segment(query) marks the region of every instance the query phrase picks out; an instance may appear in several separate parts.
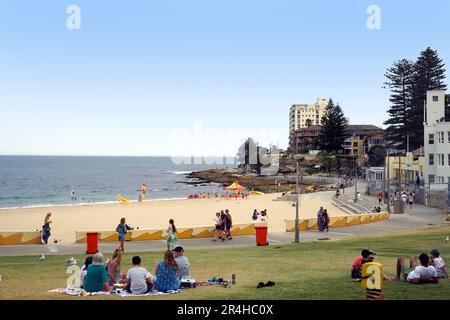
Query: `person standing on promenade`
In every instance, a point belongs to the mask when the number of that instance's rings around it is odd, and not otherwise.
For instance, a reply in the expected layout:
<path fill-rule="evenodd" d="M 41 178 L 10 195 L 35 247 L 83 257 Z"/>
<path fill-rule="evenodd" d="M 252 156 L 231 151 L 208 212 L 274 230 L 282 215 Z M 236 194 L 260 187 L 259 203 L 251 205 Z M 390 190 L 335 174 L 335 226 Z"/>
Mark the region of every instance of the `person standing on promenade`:
<path fill-rule="evenodd" d="M 317 214 L 317 220 L 318 230 L 321 232 L 323 232 L 323 216 L 322 218 L 323 212 L 324 210 L 322 206 L 321 206 Z"/>
<path fill-rule="evenodd" d="M 126 220 L 125 218 L 121 218 L 120 223 L 117 227 L 116 229 L 116 233 L 117 231 L 119 235 L 119 240 L 120 244 L 119 248 L 121 249 L 123 253 L 125 252 L 124 247 L 125 236 L 128 231 L 133 230 L 133 228 L 126 224 Z"/>
<path fill-rule="evenodd" d="M 48 244 L 48 240 L 51 234 L 50 231 L 51 230 L 50 225 L 53 222 L 50 220 L 51 214 L 51 212 L 47 213 L 44 221 L 44 225 L 42 227 L 42 244 Z"/>
<path fill-rule="evenodd" d="M 167 237 L 167 244 L 168 250 L 173 250 L 177 245 L 178 247 L 178 241 L 176 236 L 177 230 L 175 226 L 173 218 L 169 220 L 169 225 L 167 231 L 168 236 Z"/>
<path fill-rule="evenodd" d="M 225 210 L 226 218 L 226 223 L 225 234 L 228 240 L 232 240 L 231 234 L 232 222 L 232 218 L 230 213 L 228 209 Z"/>
<path fill-rule="evenodd" d="M 330 219 L 328 214 L 327 209 L 324 209 L 322 214 L 323 224 L 323 230 L 326 230 L 327 233 L 329 230 L 329 225 Z"/>
<path fill-rule="evenodd" d="M 408 196 L 408 201 L 410 208 L 411 210 L 414 202 L 414 198 L 412 192 L 410 192 Z"/>

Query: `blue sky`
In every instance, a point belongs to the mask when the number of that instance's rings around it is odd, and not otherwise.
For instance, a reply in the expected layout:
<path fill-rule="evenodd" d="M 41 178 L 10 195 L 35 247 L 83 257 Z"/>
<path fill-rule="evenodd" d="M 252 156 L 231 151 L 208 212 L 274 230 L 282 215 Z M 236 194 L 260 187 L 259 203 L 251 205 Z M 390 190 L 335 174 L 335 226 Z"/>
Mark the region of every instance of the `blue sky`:
<path fill-rule="evenodd" d="M 369 123 L 382 126 L 388 106 L 388 92 L 382 88 L 385 70 L 398 58 L 415 59 L 422 50 L 429 46 L 437 50 L 446 63 L 450 63 L 450 28 L 446 25 L 450 11 L 450 2 L 446 0 L 416 1 L 363 1 L 286 1 L 249 0 L 245 1 L 178 0 L 166 1 L 42 1 L 0 0 L 0 154 L 93 155 L 233 155 L 242 139 L 250 135 L 263 144 L 274 143 L 285 149 L 288 141 L 288 115 L 291 104 L 314 102 L 318 96 L 331 97 L 341 105 L 353 124 Z M 66 29 L 67 8 L 72 3 L 81 8 L 81 30 Z M 381 10 L 381 30 L 369 30 L 366 26 L 368 5 L 378 5 Z"/>

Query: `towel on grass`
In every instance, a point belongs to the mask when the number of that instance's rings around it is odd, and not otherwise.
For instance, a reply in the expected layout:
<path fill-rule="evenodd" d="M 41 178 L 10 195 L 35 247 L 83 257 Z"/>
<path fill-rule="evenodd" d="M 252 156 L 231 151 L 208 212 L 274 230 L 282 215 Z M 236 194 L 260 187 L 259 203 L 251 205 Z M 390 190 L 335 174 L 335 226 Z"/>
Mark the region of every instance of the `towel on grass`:
<path fill-rule="evenodd" d="M 67 288 L 60 288 L 47 291 L 50 293 L 58 293 L 65 294 L 73 296 L 87 296 L 104 295 L 108 295 L 111 293 L 109 292 L 102 292 L 104 291 L 98 292 L 88 292 L 83 289 L 79 288 L 75 288 L 69 287 Z"/>
<path fill-rule="evenodd" d="M 165 292 L 154 290 L 146 294 L 133 294 L 128 292 L 124 290 L 108 292 L 88 292 L 80 288 L 75 288 L 69 287 L 67 288 L 60 288 L 47 291 L 50 293 L 58 293 L 65 294 L 73 296 L 90 296 L 103 295 L 116 294 L 121 297 L 145 296 L 166 295 L 178 293 L 182 293 L 182 290 L 172 290 Z"/>
<path fill-rule="evenodd" d="M 166 295 L 180 293 L 183 291 L 179 289 L 177 290 L 170 290 L 166 292 L 159 291 L 155 290 L 151 290 L 149 293 L 143 294 L 136 294 L 130 293 L 125 290 L 120 290 L 122 291 L 117 292 L 117 295 L 121 297 L 136 297 L 147 296 Z"/>

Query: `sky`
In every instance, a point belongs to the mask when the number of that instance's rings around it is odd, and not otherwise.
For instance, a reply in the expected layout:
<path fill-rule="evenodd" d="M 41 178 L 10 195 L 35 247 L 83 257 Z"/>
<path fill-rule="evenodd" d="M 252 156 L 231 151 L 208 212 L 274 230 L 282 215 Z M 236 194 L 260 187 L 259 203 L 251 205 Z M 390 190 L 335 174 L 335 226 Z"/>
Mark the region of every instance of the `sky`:
<path fill-rule="evenodd" d="M 291 104 L 312 103 L 319 97 L 331 98 L 340 104 L 352 124 L 371 124 L 382 126 L 387 117 L 389 92 L 382 88 L 385 70 L 396 60 L 403 58 L 414 59 L 429 46 L 437 50 L 444 62 L 450 63 L 450 29 L 447 25 L 450 6 L 449 0 L 412 1 L 408 0 L 348 0 L 344 1 L 252 0 L 232 0 L 110 1 L 96 0 L 46 1 L 0 0 L 0 155 L 86 155 L 143 156 L 150 155 L 215 156 L 234 155 L 245 138 L 250 136 L 263 145 L 276 144 L 282 149 L 288 146 L 289 111 Z M 372 4 L 380 9 L 380 29 L 368 28 L 367 23 L 373 12 L 366 12 Z M 66 11 L 71 4 L 80 8 L 79 20 L 72 20 L 73 16 Z M 67 28 L 67 21 L 80 21 L 79 29 Z M 450 79 L 448 64 L 446 76 Z"/>

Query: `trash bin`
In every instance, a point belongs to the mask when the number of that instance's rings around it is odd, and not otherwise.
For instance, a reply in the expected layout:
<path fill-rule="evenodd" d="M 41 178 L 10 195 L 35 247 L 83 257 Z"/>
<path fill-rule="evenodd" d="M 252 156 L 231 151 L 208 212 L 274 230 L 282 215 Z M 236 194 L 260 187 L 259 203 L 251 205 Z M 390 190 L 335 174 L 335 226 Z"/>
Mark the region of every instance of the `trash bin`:
<path fill-rule="evenodd" d="M 94 254 L 98 252 L 98 245 L 99 233 L 95 232 L 88 232 L 87 235 L 87 247 L 86 254 Z"/>
<path fill-rule="evenodd" d="M 268 229 L 267 224 L 257 224 L 259 225 L 255 225 L 256 241 L 256 245 L 259 246 L 266 246 L 268 245 L 267 236 L 267 231 Z"/>
<path fill-rule="evenodd" d="M 394 207 L 394 214 L 403 214 L 404 212 L 404 204 L 402 200 L 395 200 L 393 201 Z"/>

